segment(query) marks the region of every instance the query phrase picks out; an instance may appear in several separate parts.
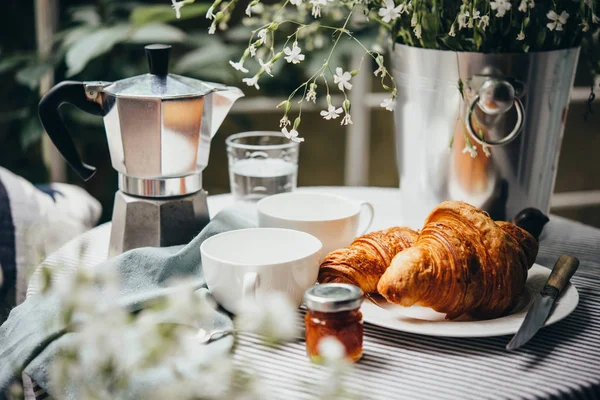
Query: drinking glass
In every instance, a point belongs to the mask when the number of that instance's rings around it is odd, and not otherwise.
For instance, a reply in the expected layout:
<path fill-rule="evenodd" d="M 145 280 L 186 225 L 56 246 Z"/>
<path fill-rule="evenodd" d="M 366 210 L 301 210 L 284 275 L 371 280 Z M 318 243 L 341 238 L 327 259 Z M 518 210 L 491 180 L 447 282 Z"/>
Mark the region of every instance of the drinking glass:
<path fill-rule="evenodd" d="M 288 139 L 280 132 L 274 131 L 254 131 L 231 135 L 226 140 L 231 190 L 235 200 L 255 201 L 267 196 L 279 193 L 290 192 L 296 188 L 299 144 Z"/>

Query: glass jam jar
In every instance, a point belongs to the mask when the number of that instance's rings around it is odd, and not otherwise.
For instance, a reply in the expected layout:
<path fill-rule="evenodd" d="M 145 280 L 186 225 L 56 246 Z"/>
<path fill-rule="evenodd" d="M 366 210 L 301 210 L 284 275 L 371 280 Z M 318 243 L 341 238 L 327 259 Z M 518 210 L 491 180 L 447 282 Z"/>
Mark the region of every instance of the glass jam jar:
<path fill-rule="evenodd" d="M 322 338 L 331 336 L 337 339 L 344 346 L 346 358 L 352 361 L 357 361 L 362 357 L 363 349 L 363 323 L 360 309 L 363 299 L 363 294 L 360 288 L 354 285 L 339 283 L 328 283 L 313 286 L 305 292 L 304 299 L 307 309 L 305 316 L 305 337 L 308 356 L 311 360 L 316 361 L 320 360 L 319 343 Z"/>

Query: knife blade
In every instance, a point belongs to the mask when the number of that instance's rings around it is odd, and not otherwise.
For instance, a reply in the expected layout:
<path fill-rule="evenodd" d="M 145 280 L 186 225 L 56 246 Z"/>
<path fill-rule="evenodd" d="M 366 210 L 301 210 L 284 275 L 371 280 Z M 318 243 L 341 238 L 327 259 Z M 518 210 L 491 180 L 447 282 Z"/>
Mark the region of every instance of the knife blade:
<path fill-rule="evenodd" d="M 562 290 L 566 287 L 579 265 L 579 260 L 574 257 L 566 255 L 561 255 L 557 261 L 544 287 L 540 293 L 535 299 L 518 331 L 506 347 L 507 350 L 514 350 L 526 344 L 537 332 L 544 324 L 550 314 L 553 307 Z"/>

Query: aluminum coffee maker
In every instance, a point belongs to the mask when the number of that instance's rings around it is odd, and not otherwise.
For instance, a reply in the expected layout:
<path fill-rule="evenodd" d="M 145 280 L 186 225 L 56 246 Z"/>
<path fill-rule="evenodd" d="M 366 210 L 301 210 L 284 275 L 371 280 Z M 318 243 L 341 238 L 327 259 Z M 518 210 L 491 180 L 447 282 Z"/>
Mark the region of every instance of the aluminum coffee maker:
<path fill-rule="evenodd" d="M 150 45 L 145 47 L 150 73 L 114 82 L 85 82 L 65 81 L 52 88 L 42 99 L 39 105 L 39 116 L 46 131 L 69 165 L 86 181 L 95 174 L 95 168 L 82 162 L 71 137 L 59 114 L 59 108 L 67 102 L 88 113 L 103 116 L 112 164 L 118 172 L 119 188 L 115 197 L 109 255 L 113 256 L 134 248 L 145 247 L 162 247 L 188 243 L 208 222 L 207 194 L 202 187 L 202 173 L 208 162 L 211 141 L 235 101 L 244 95 L 236 88 L 189 78 L 168 73 L 170 45 Z"/>

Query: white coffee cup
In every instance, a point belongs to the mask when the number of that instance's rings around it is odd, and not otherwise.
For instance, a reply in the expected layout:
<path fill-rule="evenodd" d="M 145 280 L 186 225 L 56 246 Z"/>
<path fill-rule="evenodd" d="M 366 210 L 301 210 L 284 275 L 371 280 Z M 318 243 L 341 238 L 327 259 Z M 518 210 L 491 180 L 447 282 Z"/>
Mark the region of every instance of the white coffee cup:
<path fill-rule="evenodd" d="M 260 227 L 270 227 L 292 229 L 308 233 L 318 238 L 323 244 L 322 258 L 332 251 L 350 245 L 356 236 L 366 233 L 372 222 L 374 215 L 373 206 L 367 202 L 359 202 L 340 196 L 332 194 L 303 192 L 293 192 L 274 195 L 262 199 L 257 203 L 258 223 Z M 366 209 L 370 215 L 364 227 L 359 229 L 361 216 Z"/>
<path fill-rule="evenodd" d="M 317 281 L 322 244 L 318 239 L 306 233 L 293 230 L 272 228 L 252 228 L 225 232 L 211 237 L 204 241 L 200 247 L 204 275 L 209 289 L 217 302 L 230 312 L 236 313 L 244 300 L 253 297 L 259 298 L 269 291 L 285 292 L 298 307 L 302 303 L 304 292 Z"/>

